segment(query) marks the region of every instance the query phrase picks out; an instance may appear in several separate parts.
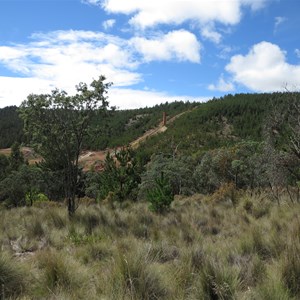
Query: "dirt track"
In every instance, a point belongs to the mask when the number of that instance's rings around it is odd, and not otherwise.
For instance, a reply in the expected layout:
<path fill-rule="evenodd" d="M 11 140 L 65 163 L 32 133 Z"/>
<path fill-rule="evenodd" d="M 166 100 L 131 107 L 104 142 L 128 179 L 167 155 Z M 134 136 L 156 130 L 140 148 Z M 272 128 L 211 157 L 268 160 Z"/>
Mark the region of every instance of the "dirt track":
<path fill-rule="evenodd" d="M 103 162 L 108 152 L 114 153 L 115 149 L 108 149 L 101 151 L 83 151 L 79 159 L 80 166 L 81 164 L 86 172 L 92 168 L 92 166 L 96 170 L 101 170 L 103 167 Z M 135 140 L 130 143 L 130 146 L 134 149 L 138 149 L 139 145 L 152 136 L 166 131 L 168 126 L 163 126 L 162 122 L 155 128 L 151 129 L 146 132 L 141 136 Z M 23 154 L 25 159 L 29 161 L 30 164 L 41 161 L 42 158 L 36 154 L 32 148 L 26 147 L 22 147 L 21 150 Z M 167 120 L 167 125 L 173 122 L 178 118 L 189 111 L 185 111 Z M 0 149 L 0 154 L 3 154 L 7 156 L 10 154 L 11 150 L 9 147 L 5 149 Z"/>

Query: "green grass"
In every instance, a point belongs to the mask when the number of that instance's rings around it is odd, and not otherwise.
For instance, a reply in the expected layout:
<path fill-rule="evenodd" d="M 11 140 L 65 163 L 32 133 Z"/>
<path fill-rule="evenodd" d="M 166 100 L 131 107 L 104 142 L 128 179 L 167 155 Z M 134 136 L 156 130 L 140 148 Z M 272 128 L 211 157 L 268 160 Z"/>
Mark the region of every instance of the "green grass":
<path fill-rule="evenodd" d="M 300 295 L 299 285 L 300 279 L 300 204 L 283 203 L 279 206 L 265 197 L 241 193 L 234 206 L 225 202 L 216 202 L 210 197 L 197 195 L 187 198 L 176 198 L 169 213 L 162 215 L 151 212 L 147 203 L 126 203 L 124 207 L 104 203 L 85 205 L 81 205 L 72 219 L 68 218 L 66 208 L 57 206 L 8 209 L 0 210 L 0 246 L 2 250 L 0 257 L 0 299 L 4 294 L 6 299 L 162 299 L 298 299 Z"/>

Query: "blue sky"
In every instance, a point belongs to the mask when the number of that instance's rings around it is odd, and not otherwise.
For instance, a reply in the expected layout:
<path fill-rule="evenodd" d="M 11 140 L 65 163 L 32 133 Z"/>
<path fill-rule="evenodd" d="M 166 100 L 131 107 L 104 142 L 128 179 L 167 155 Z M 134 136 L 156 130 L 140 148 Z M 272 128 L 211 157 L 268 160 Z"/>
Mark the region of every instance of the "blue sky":
<path fill-rule="evenodd" d="M 267 92 L 300 89 L 300 0 L 87 0 L 0 0 L 0 107 L 11 105 L 18 105 L 31 93 L 47 93 L 56 87 L 72 94 L 77 83 L 82 82 L 89 83 L 103 73 L 114 84 L 109 93 L 109 103 L 120 108 L 132 108 L 150 106 L 167 101 L 181 100 L 202 101 L 229 93 L 254 92 Z"/>

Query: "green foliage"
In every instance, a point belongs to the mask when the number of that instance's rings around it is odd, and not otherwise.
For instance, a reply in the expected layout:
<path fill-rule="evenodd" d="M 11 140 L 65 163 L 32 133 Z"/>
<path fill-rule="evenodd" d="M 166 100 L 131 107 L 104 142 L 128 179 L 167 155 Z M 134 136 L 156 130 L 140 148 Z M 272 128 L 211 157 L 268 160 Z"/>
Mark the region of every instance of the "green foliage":
<path fill-rule="evenodd" d="M 12 146 L 16 141 L 20 143 L 23 141 L 23 133 L 22 131 L 23 127 L 23 123 L 21 119 L 19 117 L 17 111 L 17 107 L 15 106 L 11 106 L 0 109 L 0 149 L 3 148 L 8 148 Z"/>
<path fill-rule="evenodd" d="M 17 142 L 16 142 L 12 145 L 11 152 L 9 159 L 10 165 L 10 169 L 14 171 L 17 171 L 19 167 L 23 164 L 24 164 L 24 157 L 22 153 L 20 148 L 20 144 Z"/>
<path fill-rule="evenodd" d="M 8 172 L 9 163 L 9 159 L 5 156 L 6 155 L 0 154 L 0 181 L 4 179 L 6 176 Z"/>
<path fill-rule="evenodd" d="M 231 147 L 223 148 L 207 151 L 203 156 L 199 163 L 196 167 L 194 173 L 194 178 L 197 190 L 202 193 L 211 193 L 220 188 L 225 183 L 233 182 L 237 188 L 245 188 L 250 187 L 251 189 L 262 186 L 266 186 L 264 174 L 265 172 L 265 162 L 263 156 L 263 148 L 264 144 L 262 143 L 251 141 L 246 141 L 237 144 Z"/>
<path fill-rule="evenodd" d="M 45 194 L 37 192 L 38 191 L 33 191 L 32 193 L 28 192 L 25 197 L 26 203 L 26 205 L 30 206 L 34 204 L 32 203 L 39 203 L 49 201 L 48 197 Z"/>
<path fill-rule="evenodd" d="M 269 181 L 282 181 L 283 177 L 287 181 L 286 184 L 296 185 L 300 178 L 300 148 L 299 144 L 300 136 L 300 122 L 299 118 L 300 110 L 300 93 L 288 93 L 289 97 L 289 100 L 284 107 L 280 106 L 278 107 L 274 105 L 266 122 L 265 127 L 264 134 L 267 141 L 267 148 L 270 164 L 269 169 L 274 169 L 270 171 L 276 175 L 274 176 L 270 176 Z M 282 102 L 286 99 L 280 93 L 278 97 Z M 287 173 L 280 177 L 282 178 L 275 178 L 281 175 L 279 173 Z M 277 182 L 269 182 L 273 185 L 277 185 Z M 275 168 L 278 172 L 273 172 Z"/>
<path fill-rule="evenodd" d="M 43 182 L 42 173 L 41 169 L 35 166 L 23 165 L 16 171 L 12 171 L 4 180 L 0 182 L 0 197 L 5 200 L 7 200 L 7 205 L 9 206 L 13 205 L 14 206 L 26 205 L 24 204 L 32 205 L 36 197 L 39 193 L 42 188 Z"/>
<path fill-rule="evenodd" d="M 146 169 L 142 175 L 142 181 L 139 192 L 139 197 L 143 199 L 145 198 L 148 190 L 154 188 L 156 185 L 156 179 L 161 177 L 162 170 L 164 174 L 164 178 L 169 181 L 172 192 L 175 195 L 191 195 L 194 191 L 193 171 L 193 160 L 188 157 L 165 156 L 167 155 L 160 155 L 154 155 L 151 157 L 151 161 L 147 164 Z"/>
<path fill-rule="evenodd" d="M 13 171 L 0 183 L 0 198 L 4 200 L 6 200 L 6 206 L 10 207 L 12 206 L 16 206 L 14 207 L 25 205 L 26 188 L 24 179 L 23 174 L 17 171 Z"/>
<path fill-rule="evenodd" d="M 265 122 L 274 106 L 283 111 L 289 103 L 294 103 L 290 93 L 274 93 L 272 94 L 244 94 L 228 95 L 215 100 L 215 98 L 205 103 L 199 103 L 197 107 L 185 114 L 181 116 L 168 126 L 168 130 L 161 134 L 153 137 L 146 141 L 140 151 L 145 151 L 149 154 L 163 152 L 168 154 L 172 154 L 175 146 L 179 145 L 177 151 L 181 154 L 193 155 L 198 158 L 207 150 L 230 146 L 235 144 L 244 140 L 262 141 L 264 138 L 263 134 Z"/>
<path fill-rule="evenodd" d="M 137 187 L 140 182 L 139 167 L 135 158 L 134 153 L 132 149 L 124 147 L 116 151 L 114 156 L 110 154 L 110 152 L 107 153 L 104 163 L 104 168 L 103 172 L 99 176 L 99 181 L 100 186 L 99 195 L 101 199 L 105 198 L 111 191 L 114 195 L 115 200 L 123 202 L 126 199 L 131 199 L 135 200 L 137 195 Z"/>
<path fill-rule="evenodd" d="M 86 148 L 93 149 L 97 149 L 114 148 L 127 145 L 150 129 L 157 126 L 162 119 L 163 112 L 166 112 L 169 118 L 170 118 L 182 112 L 189 110 L 198 105 L 197 103 L 193 103 L 178 101 L 171 103 L 167 102 L 150 108 L 143 108 L 131 110 L 115 110 L 109 111 L 105 118 L 92 117 L 92 126 L 99 128 L 103 134 L 101 135 L 89 136 L 84 143 Z"/>
<path fill-rule="evenodd" d="M 155 180 L 155 184 L 153 188 L 148 190 L 147 193 L 147 200 L 150 204 L 150 209 L 155 212 L 162 213 L 169 209 L 171 204 L 174 199 L 174 197 L 169 181 L 164 176 L 162 171 L 160 178 L 156 178 Z"/>
<path fill-rule="evenodd" d="M 25 129 L 35 147 L 36 151 L 43 157 L 43 161 L 42 165 L 44 169 L 48 169 L 55 172 L 60 172 L 62 176 L 65 195 L 68 201 L 68 210 L 70 215 L 74 214 L 76 208 L 75 199 L 76 193 L 79 183 L 79 176 L 80 174 L 78 162 L 84 139 L 90 133 L 90 120 L 92 115 L 106 109 L 108 105 L 106 98 L 107 90 L 111 84 L 109 83 L 104 83 L 106 77 L 100 76 L 98 80 L 94 80 L 90 85 L 90 90 L 86 84 L 80 83 L 76 88 L 78 93 L 74 96 L 68 96 L 65 91 L 54 90 L 51 94 L 31 95 L 23 102 L 20 108 L 20 115 L 24 121 Z"/>

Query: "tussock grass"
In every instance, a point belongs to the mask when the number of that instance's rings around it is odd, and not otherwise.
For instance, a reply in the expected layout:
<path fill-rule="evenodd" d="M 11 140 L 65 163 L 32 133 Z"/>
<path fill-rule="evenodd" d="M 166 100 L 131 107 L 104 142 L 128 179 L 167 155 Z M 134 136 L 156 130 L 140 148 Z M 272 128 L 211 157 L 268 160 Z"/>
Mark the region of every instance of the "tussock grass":
<path fill-rule="evenodd" d="M 39 294 L 42 296 L 46 295 L 49 293 L 55 295 L 58 293 L 62 293 L 77 294 L 77 299 L 83 299 L 88 295 L 89 287 L 88 283 L 89 281 L 88 276 L 84 267 L 79 264 L 74 260 L 68 256 L 58 252 L 56 251 L 45 250 L 37 253 L 36 258 L 38 266 L 42 273 L 39 286 L 38 287 Z"/>
<path fill-rule="evenodd" d="M 5 289 L 6 297 L 25 299 L 166 299 L 174 300 L 189 299 L 300 299 L 299 283 L 300 279 L 300 222 L 299 218 L 300 204 L 282 201 L 280 206 L 270 200 L 266 194 L 254 194 L 238 192 L 235 201 L 216 201 L 202 195 L 195 195 L 189 198 L 177 197 L 173 203 L 169 213 L 161 215 L 149 211 L 147 203 L 139 202 L 134 203 L 126 202 L 126 205 L 95 203 L 81 204 L 73 218 L 69 220 L 65 207 L 56 206 L 20 208 L 8 210 L 0 209 L 0 245 L 3 252 L 8 253 L 0 255 L 0 275 L 7 283 Z"/>
<path fill-rule="evenodd" d="M 156 263 L 156 258 L 150 254 L 151 246 L 149 245 L 142 245 L 135 240 L 127 240 L 119 245 L 116 259 L 114 261 L 114 269 L 112 273 L 111 281 L 113 289 L 108 292 L 113 296 L 113 299 L 122 299 L 125 294 L 125 299 L 145 299 L 171 299 L 171 292 L 167 283 L 163 266 Z M 127 243 L 131 243 L 130 249 Z"/>
<path fill-rule="evenodd" d="M 288 247 L 286 255 L 283 257 L 282 268 L 282 280 L 292 295 L 293 295 L 298 298 L 300 298 L 300 244 L 296 241 L 295 243 L 289 246 Z"/>
<path fill-rule="evenodd" d="M 200 276 L 202 291 L 202 295 L 203 299 L 236 299 L 236 294 L 240 284 L 240 280 L 237 272 L 224 263 L 220 263 L 217 258 L 209 258 L 205 263 Z"/>
<path fill-rule="evenodd" d="M 2 253 L 0 255 L 0 282 L 1 298 L 8 299 L 14 299 L 23 294 L 25 294 L 28 289 L 29 285 L 29 279 L 26 273 L 24 268 L 21 264 L 16 262 L 13 258 L 6 254 Z"/>

